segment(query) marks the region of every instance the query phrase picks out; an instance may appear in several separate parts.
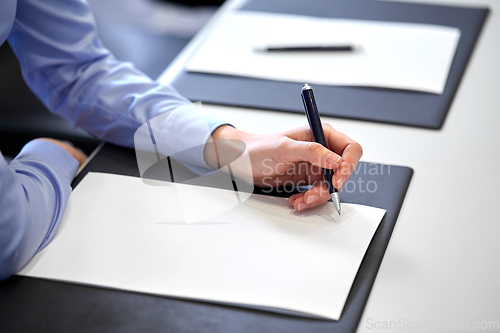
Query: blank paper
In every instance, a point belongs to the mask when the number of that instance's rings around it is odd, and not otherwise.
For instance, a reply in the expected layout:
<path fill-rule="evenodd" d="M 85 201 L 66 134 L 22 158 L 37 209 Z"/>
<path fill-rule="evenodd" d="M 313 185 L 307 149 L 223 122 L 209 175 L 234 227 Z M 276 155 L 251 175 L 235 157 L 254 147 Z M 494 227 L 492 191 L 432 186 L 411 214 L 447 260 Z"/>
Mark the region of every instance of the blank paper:
<path fill-rule="evenodd" d="M 413 90 L 441 94 L 444 90 L 449 72 L 460 36 L 460 30 L 456 28 L 425 24 L 320 18 L 295 15 L 245 11 L 239 11 L 225 17 L 195 52 L 185 68 L 189 71 L 240 76 L 283 81 L 327 85 L 361 86 Z M 343 45 L 345 44 L 357 46 L 358 52 L 301 52 L 287 53 L 255 52 L 256 48 L 275 45 L 280 46 L 315 45 Z"/>
<path fill-rule="evenodd" d="M 32 260 L 19 274 L 29 276 L 160 295 L 290 310 L 338 320 L 350 289 L 366 250 L 385 213 L 383 209 L 351 204 L 342 204 L 343 213 L 340 219 L 329 202 L 306 213 L 295 213 L 284 198 L 253 195 L 242 204 L 217 216 L 189 224 L 185 222 L 177 193 L 177 188 L 182 187 L 183 193 L 203 191 L 216 197 L 226 197 L 220 193 L 231 191 L 196 186 L 159 182 L 154 186 L 147 185 L 139 178 L 107 174 L 89 173 L 72 193 L 60 228 L 54 240 Z"/>

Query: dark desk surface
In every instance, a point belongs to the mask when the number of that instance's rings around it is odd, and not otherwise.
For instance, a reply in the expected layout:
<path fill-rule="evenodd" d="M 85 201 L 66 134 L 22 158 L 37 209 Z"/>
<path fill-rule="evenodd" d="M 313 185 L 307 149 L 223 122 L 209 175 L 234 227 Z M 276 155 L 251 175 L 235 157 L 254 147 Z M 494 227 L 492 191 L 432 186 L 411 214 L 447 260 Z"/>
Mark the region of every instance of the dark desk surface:
<path fill-rule="evenodd" d="M 359 173 L 350 180 L 367 182 L 371 180 L 377 183 L 377 190 L 373 193 L 355 191 L 351 193 L 341 192 L 341 199 L 346 202 L 357 202 L 387 209 L 387 214 L 376 233 L 365 256 L 347 301 L 340 321 L 313 319 L 252 309 L 149 295 L 24 277 L 14 276 L 0 283 L 0 332 L 19 332 L 36 331 L 59 332 L 162 332 L 170 331 L 265 332 L 351 332 L 355 331 L 361 316 L 394 226 L 413 172 L 407 167 L 385 166 L 362 163 Z M 74 181 L 75 187 L 87 172 L 108 172 L 127 175 L 138 176 L 135 153 L 131 150 L 106 144 L 89 163 Z M 370 171 L 376 167 L 380 169 L 377 175 L 372 175 Z"/>

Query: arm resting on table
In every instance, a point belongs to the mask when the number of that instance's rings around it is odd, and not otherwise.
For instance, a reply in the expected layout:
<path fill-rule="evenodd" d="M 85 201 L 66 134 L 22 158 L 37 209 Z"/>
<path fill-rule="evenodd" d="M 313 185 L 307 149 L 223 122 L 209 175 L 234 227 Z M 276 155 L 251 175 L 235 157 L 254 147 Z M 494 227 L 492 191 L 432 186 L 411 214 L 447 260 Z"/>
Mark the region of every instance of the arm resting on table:
<path fill-rule="evenodd" d="M 8 164 L 0 153 L 0 280 L 5 279 L 22 268 L 31 260 L 33 256 L 44 248 L 54 236 L 61 221 L 71 190 L 70 184 L 78 167 L 78 162 L 65 150 L 53 143 L 37 140 L 27 144 L 16 158 Z"/>

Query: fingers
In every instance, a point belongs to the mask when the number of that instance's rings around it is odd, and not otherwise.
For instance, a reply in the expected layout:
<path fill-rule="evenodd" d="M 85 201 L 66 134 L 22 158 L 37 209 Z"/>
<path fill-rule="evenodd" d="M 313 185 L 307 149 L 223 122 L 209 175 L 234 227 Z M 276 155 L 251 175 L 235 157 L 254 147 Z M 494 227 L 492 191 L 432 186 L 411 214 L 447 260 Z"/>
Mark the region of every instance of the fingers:
<path fill-rule="evenodd" d="M 288 137 L 297 144 L 291 148 L 297 151 L 290 151 L 296 156 L 285 156 L 293 162 L 300 158 L 304 161 L 307 161 L 319 167 L 323 167 L 336 170 L 333 181 L 336 188 L 340 188 L 354 171 L 363 153 L 362 147 L 355 141 L 346 135 L 336 130 L 329 123 L 322 123 L 325 136 L 329 150 L 316 143 L 313 143 L 314 139 L 312 135 L 312 131 L 307 127 L 303 127 L 290 130 L 284 133 Z M 339 160 L 333 164 L 324 163 L 325 157 L 328 152 L 335 154 L 334 156 L 342 156 L 341 165 Z"/>
<path fill-rule="evenodd" d="M 328 124 L 324 123 L 323 127 L 328 146 L 332 151 L 341 156 L 341 161 L 338 161 L 334 164 L 339 167 L 329 167 L 335 170 L 333 181 L 334 186 L 340 190 L 343 185 L 354 171 L 363 153 L 362 147 L 356 142 L 344 134 L 336 130 Z M 330 195 L 326 183 L 322 181 L 306 192 L 293 195 L 289 198 L 289 203 L 296 211 L 300 211 L 314 207 L 323 203 L 330 199 Z M 308 154 L 304 153 L 304 147 L 297 146 L 297 153 L 301 147 L 303 152 L 298 156 L 315 165 L 321 167 L 325 167 L 321 162 L 313 163 L 314 159 L 319 160 L 324 159 L 325 151 L 317 147 L 309 147 Z M 296 140 L 310 140 L 310 129 L 302 128 L 288 133 L 290 137 Z"/>
<path fill-rule="evenodd" d="M 72 147 L 73 149 L 70 153 L 78 162 L 80 167 L 81 166 L 85 163 L 86 159 L 87 161 L 87 157 L 83 152 L 83 151 L 78 148 Z"/>
<path fill-rule="evenodd" d="M 333 180 L 334 186 L 338 189 L 340 189 L 350 176 L 355 169 L 363 153 L 362 147 L 356 142 L 344 134 L 334 129 L 328 124 L 323 124 L 326 139 L 329 147 L 342 156 L 342 161 L 339 167 L 335 172 Z"/>
<path fill-rule="evenodd" d="M 361 157 L 363 152 L 362 148 L 359 144 L 349 137 L 341 132 L 337 131 L 330 125 L 326 123 L 323 123 L 323 127 L 325 135 L 326 140 L 329 148 L 335 152 L 341 155 L 345 161 L 345 154 L 349 155 L 355 160 L 359 160 Z"/>
<path fill-rule="evenodd" d="M 334 174 L 333 183 L 336 188 L 340 190 L 343 185 L 355 170 L 358 163 L 361 157 L 362 153 L 362 149 L 360 145 L 355 142 L 352 142 L 347 145 L 342 156 L 342 161 L 339 167 Z"/>
<path fill-rule="evenodd" d="M 80 166 L 86 161 L 87 157 L 80 149 L 74 147 L 71 142 L 58 140 L 47 138 L 40 138 L 35 140 L 41 140 L 50 142 L 55 144 L 59 146 L 65 150 L 70 154 L 72 155 L 72 157 L 76 159 Z"/>
<path fill-rule="evenodd" d="M 285 136 L 277 152 L 279 155 L 279 159 L 286 163 L 295 163 L 305 161 L 317 167 L 332 169 L 336 169 L 339 165 L 342 159 L 340 155 L 324 147 L 319 143 L 307 141 L 299 141 L 286 137 Z"/>
<path fill-rule="evenodd" d="M 289 204 L 297 211 L 301 211 L 315 207 L 329 200 L 331 197 L 329 193 L 327 184 L 323 181 L 319 182 L 313 187 L 304 193 L 300 193 L 292 195 L 289 199 Z"/>
<path fill-rule="evenodd" d="M 323 128 L 328 149 L 315 142 L 311 130 L 305 127 L 290 130 L 283 133 L 280 142 L 274 146 L 272 156 L 274 161 L 288 167 L 283 171 L 296 171 L 294 167 L 304 162 L 309 163 L 316 168 L 325 168 L 335 170 L 334 175 L 332 180 L 335 187 L 340 190 L 343 185 L 354 171 L 363 153 L 361 146 L 346 135 L 334 129 L 328 124 L 324 123 Z M 320 205 L 331 198 L 326 183 L 322 181 L 306 192 L 293 195 L 289 198 L 289 203 L 295 210 L 300 211 Z M 291 173 L 301 179 L 307 174 L 307 179 L 324 179 L 322 174 L 317 177 L 312 177 L 311 169 L 308 173 L 295 172 Z M 287 176 L 295 180 L 298 178 Z"/>

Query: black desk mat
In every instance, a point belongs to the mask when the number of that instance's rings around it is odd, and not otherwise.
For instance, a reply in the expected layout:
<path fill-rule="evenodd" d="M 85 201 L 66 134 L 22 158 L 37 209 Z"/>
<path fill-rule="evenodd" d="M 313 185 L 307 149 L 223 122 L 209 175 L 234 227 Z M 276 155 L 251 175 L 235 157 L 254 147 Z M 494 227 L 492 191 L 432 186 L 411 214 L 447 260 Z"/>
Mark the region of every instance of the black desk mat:
<path fill-rule="evenodd" d="M 176 331 L 203 332 L 208 331 L 229 332 L 354 332 L 358 325 L 395 224 L 413 173 L 412 168 L 366 163 L 360 163 L 357 174 L 353 174 L 341 193 L 341 201 L 365 204 L 386 209 L 387 213 L 376 232 L 364 258 L 339 321 L 306 318 L 246 308 L 195 301 L 65 283 L 20 276 L 14 276 L 0 283 L 0 332 L 13 332 L 43 331 L 52 332 L 165 332 Z M 134 150 L 106 144 L 72 183 L 74 188 L 88 172 L 106 172 L 139 177 Z"/>
<path fill-rule="evenodd" d="M 488 13 L 489 8 L 456 7 L 386 1 L 346 0 L 310 0 L 306 1 L 292 0 L 248 0 L 241 9 L 246 10 L 336 18 L 433 24 L 459 28 L 462 32 L 444 92 L 440 95 L 428 93 L 391 89 L 360 87 L 313 85 L 319 110 L 324 115 L 344 118 L 437 129 L 442 127 Z M 261 79 L 181 71 L 172 83 L 179 92 L 191 100 L 214 104 L 303 113 L 303 107 L 300 95 L 302 84 Z"/>

